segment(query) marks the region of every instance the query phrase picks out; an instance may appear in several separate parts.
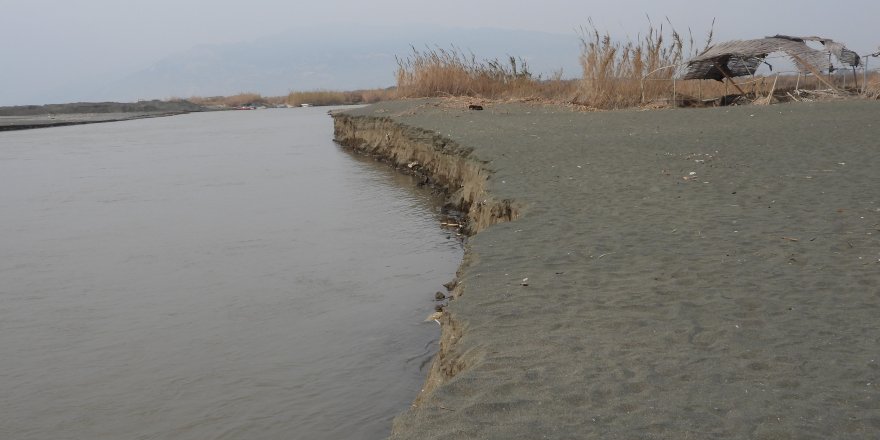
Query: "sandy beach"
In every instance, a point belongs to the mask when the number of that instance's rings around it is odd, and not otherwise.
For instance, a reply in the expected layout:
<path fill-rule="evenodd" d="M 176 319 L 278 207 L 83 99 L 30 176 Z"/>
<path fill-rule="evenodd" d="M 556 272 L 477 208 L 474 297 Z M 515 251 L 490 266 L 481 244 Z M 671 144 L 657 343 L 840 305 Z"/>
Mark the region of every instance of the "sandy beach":
<path fill-rule="evenodd" d="M 468 240 L 468 254 L 460 269 L 456 297 L 445 310 L 443 347 L 422 396 L 394 422 L 394 439 L 826 439 L 862 439 L 880 437 L 880 197 L 880 101 L 860 101 L 649 111 L 577 112 L 562 107 L 485 103 L 483 112 L 430 100 L 383 103 L 346 112 L 364 130 L 376 130 L 374 122 L 421 129 L 466 149 L 462 157 L 490 172 L 484 195 L 517 205 L 515 220 L 489 226 Z M 374 150 L 359 135 L 339 141 Z"/>

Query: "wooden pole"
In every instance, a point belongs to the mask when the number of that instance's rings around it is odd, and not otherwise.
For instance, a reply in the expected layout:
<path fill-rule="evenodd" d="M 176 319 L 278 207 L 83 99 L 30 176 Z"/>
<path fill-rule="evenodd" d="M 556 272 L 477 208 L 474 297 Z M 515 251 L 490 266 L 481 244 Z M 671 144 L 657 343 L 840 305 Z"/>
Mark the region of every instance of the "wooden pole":
<path fill-rule="evenodd" d="M 714 61 L 714 65 L 733 86 L 739 91 L 741 95 L 746 95 L 746 94 L 733 80 L 731 76 L 727 73 L 727 69 L 722 67 L 717 61 Z"/>
<path fill-rule="evenodd" d="M 857 78 L 856 67 L 855 66 L 851 66 L 853 71 L 854 83 L 854 88 L 857 92 L 858 90 L 858 83 Z"/>
<path fill-rule="evenodd" d="M 833 80 L 832 75 L 834 68 L 833 69 L 832 58 L 832 54 L 828 52 L 828 62 L 829 68 L 828 79 L 829 83 Z"/>
<path fill-rule="evenodd" d="M 771 100 L 772 102 L 773 93 L 775 92 L 775 88 L 778 80 L 779 74 L 777 73 L 772 86 L 768 95 L 768 104 Z"/>
<path fill-rule="evenodd" d="M 646 76 L 643 76 L 640 82 L 640 102 L 643 106 L 645 103 L 645 84 Z"/>
<path fill-rule="evenodd" d="M 827 86 L 834 91 L 838 93 L 840 92 L 836 87 L 829 82 L 824 79 L 819 71 L 813 66 L 806 62 L 801 58 L 795 54 L 791 52 L 790 56 L 797 62 L 802 66 L 811 72 L 821 82 Z"/>

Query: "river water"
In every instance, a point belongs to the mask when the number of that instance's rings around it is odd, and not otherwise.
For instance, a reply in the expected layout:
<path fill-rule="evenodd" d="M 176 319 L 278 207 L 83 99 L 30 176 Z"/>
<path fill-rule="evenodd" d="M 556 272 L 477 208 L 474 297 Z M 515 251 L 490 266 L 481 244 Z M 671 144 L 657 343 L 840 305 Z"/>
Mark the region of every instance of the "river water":
<path fill-rule="evenodd" d="M 433 294 L 453 277 L 463 251 L 458 240 L 439 227 L 439 200 L 385 165 L 348 154 L 332 143 L 332 122 L 323 108 L 197 114 L 114 123 L 0 133 L 0 439 L 376 439 L 389 435 L 391 418 L 406 408 L 419 391 L 439 335 L 438 325 L 423 320 L 433 309 Z"/>

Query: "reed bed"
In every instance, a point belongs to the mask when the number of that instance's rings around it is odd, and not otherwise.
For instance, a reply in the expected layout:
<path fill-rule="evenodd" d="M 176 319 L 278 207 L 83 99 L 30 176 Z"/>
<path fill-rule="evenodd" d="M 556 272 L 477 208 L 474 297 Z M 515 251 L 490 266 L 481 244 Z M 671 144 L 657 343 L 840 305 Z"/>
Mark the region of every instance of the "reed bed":
<path fill-rule="evenodd" d="M 345 91 L 331 91 L 327 90 L 291 92 L 286 99 L 286 103 L 293 106 L 299 106 L 305 104 L 317 106 L 335 105 L 366 104 L 392 99 L 396 96 L 395 92 L 391 89 L 369 89 L 367 90 Z"/>
<path fill-rule="evenodd" d="M 865 96 L 872 99 L 880 99 L 880 72 L 873 72 L 868 75 L 867 84 L 865 88 Z"/>
<path fill-rule="evenodd" d="M 591 107 L 603 109 L 611 109 L 633 107 L 652 101 L 669 99 L 674 91 L 673 78 L 679 73 L 678 68 L 688 57 L 698 54 L 710 46 L 713 38 L 713 32 L 711 28 L 703 45 L 698 46 L 690 30 L 687 40 L 669 24 L 670 31 L 666 32 L 662 24 L 658 28 L 649 22 L 648 32 L 634 40 L 616 41 L 606 32 L 601 32 L 590 19 L 588 25 L 581 29 L 581 49 L 580 61 L 583 73 L 577 103 Z M 691 84 L 681 84 L 683 92 L 699 94 L 703 87 L 711 88 L 715 85 L 697 81 Z"/>
<path fill-rule="evenodd" d="M 580 32 L 581 46 L 580 61 L 583 76 L 578 79 L 563 79 L 561 70 L 547 78 L 533 75 L 525 59 L 510 56 L 506 59 L 481 59 L 456 47 L 419 50 L 414 47 L 408 57 L 397 57 L 396 88 L 347 91 L 320 90 L 291 92 L 287 96 L 263 97 L 254 93 L 242 93 L 228 97 L 188 98 L 199 105 L 233 107 L 245 105 L 331 105 L 364 104 L 399 98 L 452 97 L 492 100 L 527 100 L 574 104 L 595 109 L 616 109 L 638 107 L 705 106 L 749 100 L 764 103 L 788 99 L 797 100 L 806 92 L 807 99 L 823 96 L 829 82 L 851 95 L 863 92 L 865 85 L 861 75 L 854 81 L 852 73 L 841 70 L 820 80 L 812 75 L 787 74 L 736 78 L 733 83 L 726 81 L 677 79 L 688 59 L 699 54 L 712 45 L 714 32 L 714 20 L 704 42 L 698 43 L 690 30 L 685 34 L 678 32 L 667 18 L 666 25 L 655 26 L 649 21 L 648 31 L 634 39 L 616 40 L 607 32 L 601 32 L 590 19 Z M 880 72 L 869 73 L 865 96 L 880 100 Z"/>
<path fill-rule="evenodd" d="M 432 97 L 473 97 L 489 99 L 520 98 L 539 98 L 552 99 L 572 92 L 574 88 L 571 82 L 563 80 L 561 71 L 549 79 L 534 76 L 530 71 L 527 62 L 521 58 L 510 56 L 505 62 L 498 59 L 478 59 L 474 54 L 465 52 L 455 47 L 449 49 L 439 48 L 422 50 L 414 48 L 409 56 L 397 59 L 398 65 L 396 80 L 398 97 L 403 98 Z"/>
<path fill-rule="evenodd" d="M 396 98 L 396 94 L 392 87 L 388 89 L 370 89 L 350 91 L 333 91 L 329 90 L 301 91 L 292 92 L 287 95 L 266 97 L 256 93 L 244 93 L 228 96 L 201 97 L 195 96 L 186 99 L 186 100 L 201 106 L 220 108 L 234 108 L 248 105 L 259 106 L 299 106 L 306 104 L 317 106 L 360 104 L 367 104 Z M 179 100 L 182 98 L 171 98 L 171 100 Z"/>
<path fill-rule="evenodd" d="M 690 31 L 687 41 L 673 28 L 668 36 L 663 27 L 650 26 L 645 36 L 634 41 L 615 42 L 608 33 L 600 33 L 592 21 L 581 31 L 582 52 L 580 56 L 583 77 L 575 81 L 562 79 L 561 72 L 548 79 L 533 76 L 524 60 L 512 57 L 503 62 L 496 59 L 482 60 L 455 47 L 420 50 L 414 48 L 408 57 L 398 59 L 397 82 L 398 98 L 429 97 L 476 97 L 490 99 L 536 99 L 569 102 L 599 109 L 626 108 L 661 99 L 672 100 L 674 86 L 671 79 L 678 73 L 676 69 L 691 53 L 696 54 L 710 45 L 712 40 L 711 30 L 704 46 L 698 48 Z M 705 87 L 707 93 L 716 93 L 725 87 L 698 81 L 691 84 L 682 84 L 680 91 L 698 96 Z"/>
<path fill-rule="evenodd" d="M 818 78 L 813 75 L 792 73 L 750 76 L 721 82 L 712 80 L 675 80 L 688 59 L 701 53 L 713 44 L 714 21 L 703 44 L 698 44 L 689 29 L 686 40 L 668 21 L 669 31 L 650 25 L 646 34 L 636 40 L 614 41 L 608 33 L 600 33 L 592 21 L 581 32 L 582 51 L 580 59 L 583 75 L 576 103 L 599 109 L 612 109 L 642 106 L 714 105 L 720 100 L 728 103 L 749 100 L 768 102 L 775 100 L 798 100 L 802 93 L 809 99 L 837 99 L 862 93 L 864 80 L 858 71 L 855 79 L 852 72 L 842 69 Z M 880 97 L 880 72 L 869 73 L 866 96 L 875 98 Z M 830 91 L 828 84 L 833 84 L 841 93 Z"/>
<path fill-rule="evenodd" d="M 239 94 L 228 96 L 222 96 L 204 97 L 194 96 L 186 99 L 195 104 L 210 107 L 240 107 L 246 105 L 262 105 L 269 104 L 271 98 L 265 98 L 259 94 L 255 93 L 239 93 Z"/>

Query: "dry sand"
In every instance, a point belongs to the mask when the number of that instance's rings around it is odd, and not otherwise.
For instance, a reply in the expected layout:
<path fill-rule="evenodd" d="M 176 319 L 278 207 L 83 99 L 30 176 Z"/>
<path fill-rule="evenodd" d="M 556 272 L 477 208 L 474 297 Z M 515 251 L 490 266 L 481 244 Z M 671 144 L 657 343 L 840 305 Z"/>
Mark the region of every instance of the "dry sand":
<path fill-rule="evenodd" d="M 519 219 L 490 227 L 469 240 L 469 255 L 459 275 L 463 294 L 447 307 L 462 333 L 449 352 L 464 368 L 395 420 L 393 438 L 406 439 L 708 439 L 860 439 L 880 437 L 880 118 L 880 102 L 860 101 L 691 110 L 578 113 L 561 108 L 518 105 L 486 105 L 484 111 L 444 107 L 431 100 L 381 104 L 347 112 L 356 115 L 390 117 L 402 124 L 429 129 L 470 148 L 493 171 L 488 190 L 494 197 L 514 199 L 525 207 Z"/>

